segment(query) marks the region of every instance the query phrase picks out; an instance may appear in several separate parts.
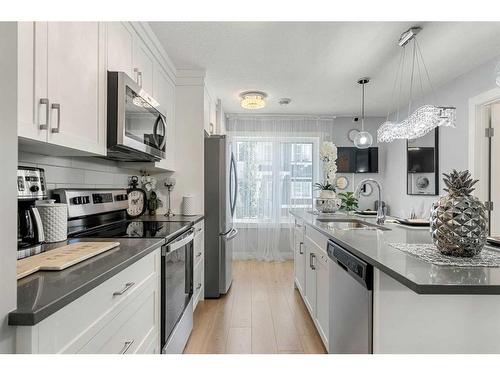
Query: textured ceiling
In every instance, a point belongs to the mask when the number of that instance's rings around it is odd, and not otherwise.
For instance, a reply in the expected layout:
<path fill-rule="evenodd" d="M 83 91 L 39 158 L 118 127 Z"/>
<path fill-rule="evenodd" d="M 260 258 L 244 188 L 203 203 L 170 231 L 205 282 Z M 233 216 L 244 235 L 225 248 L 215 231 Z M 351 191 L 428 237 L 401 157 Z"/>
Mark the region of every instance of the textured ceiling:
<path fill-rule="evenodd" d="M 413 25 L 421 25 L 423 29 L 418 38 L 423 55 L 435 87 L 442 85 L 500 54 L 500 23 L 455 22 L 221 22 L 150 22 L 151 26 L 178 69 L 205 69 L 212 90 L 221 100 L 227 113 L 246 113 L 239 105 L 238 94 L 242 91 L 253 89 L 265 91 L 269 95 L 267 108 L 252 112 L 264 113 L 284 113 L 352 115 L 359 113 L 361 91 L 356 82 L 359 77 L 370 76 L 372 81 L 366 87 L 366 115 L 385 115 L 388 108 L 401 49 L 397 44 L 400 34 Z M 284 108 L 277 103 L 282 96 L 292 98 L 292 103 Z"/>

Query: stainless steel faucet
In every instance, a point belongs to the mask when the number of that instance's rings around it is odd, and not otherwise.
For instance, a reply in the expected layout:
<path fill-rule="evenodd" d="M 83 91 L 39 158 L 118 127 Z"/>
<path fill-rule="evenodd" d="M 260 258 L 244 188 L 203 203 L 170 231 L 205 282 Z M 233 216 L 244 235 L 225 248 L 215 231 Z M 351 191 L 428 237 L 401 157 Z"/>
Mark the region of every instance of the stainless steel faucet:
<path fill-rule="evenodd" d="M 362 186 L 366 183 L 373 183 L 377 186 L 378 190 L 378 197 L 377 218 L 377 224 L 382 225 L 384 224 L 386 218 L 384 208 L 383 210 L 382 203 L 382 191 L 380 183 L 376 180 L 371 178 L 367 178 L 359 182 L 359 183 L 355 190 L 354 194 L 356 198 L 360 198 L 360 193 Z"/>

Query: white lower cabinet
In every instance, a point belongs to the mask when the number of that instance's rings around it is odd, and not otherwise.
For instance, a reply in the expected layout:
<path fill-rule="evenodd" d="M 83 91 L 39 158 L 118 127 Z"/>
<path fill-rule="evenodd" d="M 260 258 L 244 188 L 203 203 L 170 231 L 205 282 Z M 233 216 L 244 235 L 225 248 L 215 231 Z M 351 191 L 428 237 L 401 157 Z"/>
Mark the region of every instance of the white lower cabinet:
<path fill-rule="evenodd" d="M 195 232 L 194 243 L 194 250 L 193 273 L 193 310 L 195 310 L 197 305 L 199 301 L 204 299 L 204 221 L 202 220 L 194 225 Z"/>
<path fill-rule="evenodd" d="M 109 353 L 119 354 L 159 352 L 160 328 L 160 249 L 158 248 L 119 273 L 34 326 L 17 326 L 17 353 Z"/>
<path fill-rule="evenodd" d="M 293 241 L 294 245 L 294 260 L 295 280 L 295 284 L 297 288 L 301 293 L 305 293 L 304 286 L 305 288 L 305 274 L 306 270 L 305 266 L 306 258 L 304 242 L 304 226 L 302 222 L 296 219 L 294 223 L 294 228 L 293 233 L 294 237 Z"/>
<path fill-rule="evenodd" d="M 329 304 L 330 286 L 329 282 L 330 276 L 330 260 L 327 254 L 327 248 L 328 238 L 310 226 L 304 224 L 296 218 L 294 232 L 294 257 L 295 283 L 312 318 L 319 334 L 327 350 L 329 346 L 329 327 L 330 315 Z"/>
<path fill-rule="evenodd" d="M 306 262 L 305 273 L 305 287 L 304 300 L 307 307 L 311 315 L 314 319 L 316 312 L 316 289 L 317 287 L 316 272 L 314 264 L 316 255 L 316 248 L 312 244 L 310 240 L 306 236 L 305 245 Z"/>
<path fill-rule="evenodd" d="M 329 336 L 329 291 L 330 293 L 329 284 L 329 274 L 330 261 L 326 252 L 322 252 L 318 251 L 316 265 L 316 315 L 315 320 L 318 331 L 327 349 L 328 348 Z"/>

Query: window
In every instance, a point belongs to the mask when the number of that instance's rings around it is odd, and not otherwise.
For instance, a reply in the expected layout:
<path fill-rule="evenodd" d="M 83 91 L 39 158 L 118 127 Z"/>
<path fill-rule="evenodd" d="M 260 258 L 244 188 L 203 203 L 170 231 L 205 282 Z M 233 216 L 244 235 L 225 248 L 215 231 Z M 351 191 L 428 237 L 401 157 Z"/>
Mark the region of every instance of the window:
<path fill-rule="evenodd" d="M 277 139 L 260 137 L 235 137 L 233 145 L 237 161 L 238 183 L 239 196 L 237 202 L 235 214 L 235 222 L 260 222 L 279 223 L 288 221 L 288 210 L 292 208 L 303 208 L 312 207 L 314 171 L 313 161 L 317 159 L 317 146 L 318 140 L 314 138 L 281 138 Z"/>

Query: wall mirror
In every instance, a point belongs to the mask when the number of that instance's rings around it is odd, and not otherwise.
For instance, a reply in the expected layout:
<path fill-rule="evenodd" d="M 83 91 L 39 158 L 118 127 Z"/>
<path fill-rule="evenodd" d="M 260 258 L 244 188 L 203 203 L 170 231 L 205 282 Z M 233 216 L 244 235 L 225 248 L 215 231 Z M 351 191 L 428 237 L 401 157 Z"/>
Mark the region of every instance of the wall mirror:
<path fill-rule="evenodd" d="M 430 132 L 424 136 L 419 138 L 407 141 L 407 195 L 438 195 L 439 187 L 439 131 L 437 127 L 435 130 Z"/>

